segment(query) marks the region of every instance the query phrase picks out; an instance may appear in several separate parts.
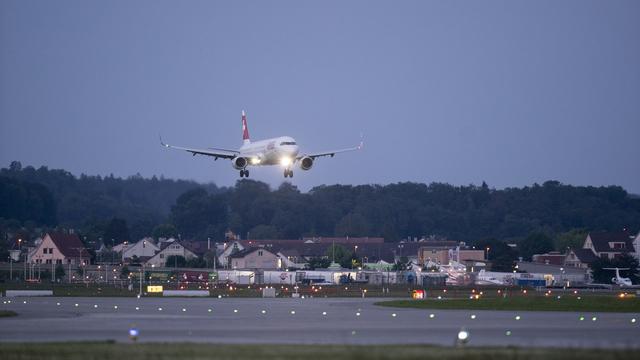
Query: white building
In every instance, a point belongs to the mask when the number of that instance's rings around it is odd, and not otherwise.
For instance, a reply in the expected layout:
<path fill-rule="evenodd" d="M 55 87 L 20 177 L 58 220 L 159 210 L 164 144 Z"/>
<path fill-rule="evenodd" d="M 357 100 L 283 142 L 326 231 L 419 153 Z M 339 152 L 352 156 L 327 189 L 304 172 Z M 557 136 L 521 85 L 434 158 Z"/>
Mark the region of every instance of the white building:
<path fill-rule="evenodd" d="M 134 257 L 141 258 L 149 258 L 155 256 L 158 251 L 159 253 L 160 248 L 154 244 L 153 238 L 144 238 L 135 243 L 125 248 L 122 252 L 122 260 L 125 261 L 130 259 Z"/>
<path fill-rule="evenodd" d="M 225 243 L 222 245 L 222 249 L 218 257 L 218 263 L 224 266 L 229 265 L 229 256 L 234 253 L 244 250 L 246 248 L 238 241 L 233 241 L 230 243 Z"/>
<path fill-rule="evenodd" d="M 175 242 L 167 243 L 165 247 L 158 252 L 144 264 L 149 265 L 147 266 L 163 267 L 167 266 L 166 261 L 169 256 L 182 256 L 187 260 L 192 259 L 198 256 L 190 250 L 186 248 L 181 244 L 177 241 L 173 241 Z M 168 264 L 169 266 L 173 266 L 173 264 Z"/>

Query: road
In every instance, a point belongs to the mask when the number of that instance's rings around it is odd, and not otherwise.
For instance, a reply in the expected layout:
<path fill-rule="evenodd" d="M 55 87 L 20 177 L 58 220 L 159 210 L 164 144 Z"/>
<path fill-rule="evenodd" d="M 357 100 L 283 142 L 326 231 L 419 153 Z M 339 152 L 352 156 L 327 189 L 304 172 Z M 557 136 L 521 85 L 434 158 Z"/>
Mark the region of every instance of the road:
<path fill-rule="evenodd" d="M 128 328 L 135 327 L 140 331 L 139 341 L 152 342 L 264 343 L 321 344 L 420 344 L 451 345 L 460 329 L 464 328 L 470 332 L 470 345 L 487 346 L 493 345 L 619 348 L 640 348 L 640 314 L 606 313 L 535 312 L 398 309 L 374 306 L 375 299 L 331 298 L 296 299 L 168 298 L 44 298 L 2 298 L 0 309 L 17 311 L 18 317 L 0 318 L 0 341 L 36 342 L 53 341 L 128 341 Z"/>

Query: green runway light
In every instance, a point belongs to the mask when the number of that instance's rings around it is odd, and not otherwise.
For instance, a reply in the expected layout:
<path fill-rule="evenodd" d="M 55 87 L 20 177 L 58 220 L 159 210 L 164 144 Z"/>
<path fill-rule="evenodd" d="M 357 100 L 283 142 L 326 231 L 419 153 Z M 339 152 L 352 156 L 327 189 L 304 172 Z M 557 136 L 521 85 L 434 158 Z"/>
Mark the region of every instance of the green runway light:
<path fill-rule="evenodd" d="M 510 336 L 512 334 L 510 330 L 507 330 L 505 333 L 506 336 Z"/>
<path fill-rule="evenodd" d="M 580 321 L 584 321 L 585 319 L 585 317 L 584 316 L 580 316 L 579 319 Z"/>

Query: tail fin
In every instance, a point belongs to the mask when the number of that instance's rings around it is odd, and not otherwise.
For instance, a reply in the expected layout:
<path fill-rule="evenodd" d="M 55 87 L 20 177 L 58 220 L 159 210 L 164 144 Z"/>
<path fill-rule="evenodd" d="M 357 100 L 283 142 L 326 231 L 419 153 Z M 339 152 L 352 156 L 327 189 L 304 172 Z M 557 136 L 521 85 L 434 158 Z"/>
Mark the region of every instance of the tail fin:
<path fill-rule="evenodd" d="M 249 134 L 246 117 L 245 111 L 243 109 L 242 111 L 242 119 L 243 139 L 243 143 L 248 144 L 246 143 L 250 143 L 250 139 Z"/>

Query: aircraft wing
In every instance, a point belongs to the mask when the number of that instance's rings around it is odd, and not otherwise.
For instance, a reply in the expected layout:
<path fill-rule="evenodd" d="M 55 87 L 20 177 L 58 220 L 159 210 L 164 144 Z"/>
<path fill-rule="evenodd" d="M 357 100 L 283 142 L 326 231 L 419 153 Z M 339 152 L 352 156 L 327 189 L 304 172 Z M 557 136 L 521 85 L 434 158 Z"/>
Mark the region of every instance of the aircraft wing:
<path fill-rule="evenodd" d="M 161 137 L 160 140 L 161 145 L 167 148 L 171 148 L 186 151 L 191 153 L 195 156 L 196 155 L 201 155 L 212 156 L 217 160 L 218 158 L 231 159 L 235 158 L 239 153 L 239 152 L 233 150 L 219 149 L 214 148 L 208 149 L 199 149 L 182 147 L 170 145 L 163 142 Z"/>
<path fill-rule="evenodd" d="M 334 154 L 353 151 L 359 150 L 363 148 L 363 141 L 361 141 L 359 145 L 355 147 L 348 148 L 330 151 L 319 152 L 315 153 L 310 153 L 298 156 L 297 159 L 298 160 L 302 159 L 304 157 L 310 157 L 315 160 L 316 158 L 321 157 L 328 156 L 332 157 L 336 155 Z"/>

